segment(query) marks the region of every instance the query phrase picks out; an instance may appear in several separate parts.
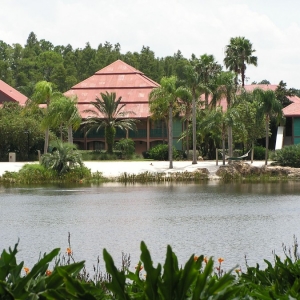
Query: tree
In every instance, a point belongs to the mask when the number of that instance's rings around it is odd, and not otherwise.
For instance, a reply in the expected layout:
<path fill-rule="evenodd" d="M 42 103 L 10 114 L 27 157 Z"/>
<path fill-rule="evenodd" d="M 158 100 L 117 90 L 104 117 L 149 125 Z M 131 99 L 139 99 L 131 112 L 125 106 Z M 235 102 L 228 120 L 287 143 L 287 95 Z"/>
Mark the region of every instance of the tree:
<path fill-rule="evenodd" d="M 257 118 L 257 115 L 259 103 L 255 99 L 253 92 L 242 91 L 238 96 L 239 100 L 236 108 L 238 111 L 239 120 L 238 122 L 238 126 L 235 126 L 235 132 L 239 137 L 239 141 L 241 141 L 249 147 L 251 147 L 251 163 L 253 163 L 254 155 L 254 149 L 255 141 L 260 138 L 264 138 L 265 127 L 264 120 Z"/>
<path fill-rule="evenodd" d="M 43 121 L 44 126 L 48 125 L 51 127 L 56 128 L 60 127 L 61 133 L 61 139 L 63 142 L 62 135 L 62 126 L 66 126 L 68 130 L 68 143 L 73 144 L 73 129 L 76 130 L 80 127 L 81 122 L 81 118 L 78 111 L 77 106 L 77 101 L 74 99 L 62 95 L 55 99 L 50 103 L 48 111 Z"/>
<path fill-rule="evenodd" d="M 218 77 L 217 76 L 216 83 L 217 87 L 211 103 L 212 107 L 216 106 L 216 104 L 225 98 L 226 100 L 227 105 L 227 109 L 231 109 L 236 99 L 237 87 L 237 86 L 234 79 L 235 77 L 234 73 L 230 72 L 221 72 Z M 229 156 L 233 156 L 233 145 L 232 130 L 232 126 L 228 126 L 228 146 L 229 150 L 228 152 Z"/>
<path fill-rule="evenodd" d="M 193 159 L 192 164 L 197 164 L 196 149 L 196 116 L 199 98 L 201 93 L 203 90 L 203 86 L 200 74 L 197 71 L 197 63 L 195 63 L 195 59 L 192 59 L 192 60 L 189 65 L 186 66 L 185 71 L 185 84 L 190 88 L 192 95 L 192 122 L 193 140 L 192 138 L 193 144 Z M 197 106 L 196 104 L 197 101 Z"/>
<path fill-rule="evenodd" d="M 160 82 L 161 86 L 156 88 L 152 90 L 149 96 L 150 108 L 150 112 L 151 110 L 151 104 L 160 107 L 164 107 L 164 115 L 167 107 L 168 115 L 168 136 L 169 158 L 169 168 L 172 169 L 173 167 L 173 118 L 172 120 L 173 114 L 173 110 L 174 106 L 178 100 L 178 90 L 176 87 L 177 78 L 174 76 L 169 77 L 163 77 Z"/>
<path fill-rule="evenodd" d="M 40 126 L 41 118 L 40 114 L 33 114 L 22 107 L 18 103 L 12 102 L 4 102 L 2 107 L 0 109 L 0 156 L 0 160 L 7 161 L 9 152 L 16 152 L 17 160 L 27 160 L 34 157 L 36 160 L 36 151 L 42 148 L 44 141 L 44 134 Z"/>
<path fill-rule="evenodd" d="M 55 142 L 57 143 L 53 143 L 54 149 L 51 153 L 43 154 L 41 164 L 48 168 L 52 169 L 58 172 L 59 176 L 69 171 L 72 167 L 81 166 L 83 165 L 80 153 L 76 150 L 76 146 L 72 144 L 66 143 L 59 141 Z"/>
<path fill-rule="evenodd" d="M 112 155 L 113 151 L 114 140 L 116 132 L 116 128 L 120 128 L 122 130 L 135 130 L 137 120 L 130 118 L 124 118 L 130 114 L 135 114 L 131 111 L 125 111 L 123 110 L 126 105 L 125 103 L 121 103 L 122 97 L 116 98 L 116 93 L 112 92 L 112 93 L 107 92 L 105 93 L 100 93 L 101 97 L 102 98 L 96 97 L 95 102 L 89 102 L 96 109 L 91 109 L 85 110 L 85 112 L 91 114 L 83 123 L 84 124 L 90 125 L 90 130 L 95 127 L 97 133 L 101 128 L 105 128 L 105 138 L 107 145 L 107 152 Z"/>
<path fill-rule="evenodd" d="M 186 128 L 186 142 L 187 158 L 189 154 L 189 126 L 190 120 L 192 113 L 192 105 L 193 97 L 191 92 L 190 89 L 183 86 L 180 86 L 178 89 L 178 94 L 180 107 L 185 116 Z"/>
<path fill-rule="evenodd" d="M 292 88 L 288 89 L 287 86 L 287 84 L 281 80 L 278 85 L 275 91 L 276 98 L 279 100 L 282 105 L 283 108 L 291 104 L 293 102 L 287 97 L 291 97 L 295 96 L 296 92 L 296 90 Z"/>
<path fill-rule="evenodd" d="M 259 89 L 254 89 L 253 93 L 258 102 L 258 113 L 257 115 L 258 119 L 265 118 L 265 126 L 266 144 L 265 161 L 265 165 L 267 165 L 268 158 L 269 138 L 269 129 L 270 119 L 273 117 L 277 119 L 278 120 L 281 118 L 282 114 L 282 106 L 278 99 L 277 100 L 276 95 L 274 91 L 270 90 L 266 90 L 266 91 Z"/>
<path fill-rule="evenodd" d="M 227 109 L 226 112 L 223 112 L 223 108 L 220 106 L 210 111 L 206 111 L 208 112 L 205 117 L 202 123 L 203 129 L 208 132 L 211 133 L 215 141 L 216 141 L 218 141 L 220 135 L 221 136 L 222 144 L 222 149 L 223 165 L 225 165 L 225 145 L 226 137 L 228 133 L 228 129 L 234 122 L 235 117 L 236 119 L 236 112 L 237 111 L 232 108 Z M 218 142 L 215 144 L 217 145 L 219 143 Z"/>
<path fill-rule="evenodd" d="M 213 82 L 217 75 L 221 73 L 222 67 L 215 60 L 214 56 L 205 54 L 201 56 L 196 65 L 196 67 L 197 71 L 200 75 L 203 86 L 205 97 L 205 107 L 207 110 L 208 106 L 208 100 L 209 96 L 212 92 L 213 84 Z"/>
<path fill-rule="evenodd" d="M 52 83 L 45 81 L 39 81 L 35 86 L 34 93 L 30 102 L 29 101 L 29 106 L 32 105 L 46 104 L 46 111 L 45 115 L 49 114 L 48 113 L 50 102 L 56 98 L 61 96 L 61 93 L 53 91 Z M 45 137 L 44 150 L 44 154 L 46 154 L 48 150 L 49 140 L 49 127 L 47 123 L 43 123 L 45 126 Z"/>
<path fill-rule="evenodd" d="M 237 86 L 238 82 L 238 75 L 241 74 L 242 83 L 242 87 L 244 87 L 245 81 L 245 76 L 246 66 L 250 64 L 256 66 L 257 66 L 257 57 L 252 55 L 256 50 L 252 49 L 252 45 L 249 40 L 244 37 L 236 37 L 230 39 L 230 44 L 226 46 L 224 62 L 225 66 L 231 71 L 233 71 L 236 75 L 235 81 Z"/>

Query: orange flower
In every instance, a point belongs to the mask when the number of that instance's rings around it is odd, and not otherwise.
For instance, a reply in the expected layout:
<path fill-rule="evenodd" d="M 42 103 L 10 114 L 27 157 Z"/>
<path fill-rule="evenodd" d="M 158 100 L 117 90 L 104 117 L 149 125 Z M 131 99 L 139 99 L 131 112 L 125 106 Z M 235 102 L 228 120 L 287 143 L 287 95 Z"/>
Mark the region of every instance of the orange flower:
<path fill-rule="evenodd" d="M 218 257 L 218 262 L 221 264 L 224 260 L 224 259 L 220 257 L 219 259 Z"/>
<path fill-rule="evenodd" d="M 196 262 L 198 260 L 198 256 L 194 256 L 194 261 Z"/>
<path fill-rule="evenodd" d="M 26 274 L 26 276 L 29 272 L 30 271 L 28 267 L 25 267 L 23 268 Z"/>
<path fill-rule="evenodd" d="M 139 266 L 139 271 L 140 271 L 144 268 L 142 267 L 144 266 L 138 265 L 134 268 L 137 269 Z"/>
<path fill-rule="evenodd" d="M 208 263 L 208 259 L 206 255 L 204 258 L 205 259 L 203 259 L 206 264 Z"/>
<path fill-rule="evenodd" d="M 70 256 L 72 255 L 72 251 L 71 248 L 68 247 L 66 250 L 67 255 Z"/>
<path fill-rule="evenodd" d="M 235 269 L 235 272 L 238 274 L 243 271 L 240 269 L 242 268 L 238 269 Z"/>
<path fill-rule="evenodd" d="M 46 276 L 50 276 L 52 273 L 52 271 L 48 270 L 46 270 Z"/>

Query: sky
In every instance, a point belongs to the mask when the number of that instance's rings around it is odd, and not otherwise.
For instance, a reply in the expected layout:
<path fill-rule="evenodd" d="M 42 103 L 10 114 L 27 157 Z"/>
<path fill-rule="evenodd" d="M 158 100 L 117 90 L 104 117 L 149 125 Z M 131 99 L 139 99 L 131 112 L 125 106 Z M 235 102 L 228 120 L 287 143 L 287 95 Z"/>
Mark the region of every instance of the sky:
<path fill-rule="evenodd" d="M 147 46 L 154 52 L 156 57 L 171 56 L 180 49 L 184 57 L 189 58 L 194 54 L 199 57 L 203 54 L 212 54 L 219 63 L 223 65 L 224 52 L 232 37 L 242 36 L 249 40 L 256 51 L 254 55 L 258 57 L 258 67 L 248 66 L 246 72 L 247 84 L 260 81 L 266 79 L 273 84 L 278 84 L 280 80 L 286 82 L 288 87 L 300 88 L 299 72 L 300 68 L 300 0 L 294 0 L 150 0 L 17 0 L 0 0 L 0 40 L 11 45 L 18 43 L 24 46 L 30 32 L 34 32 L 39 40 L 44 39 L 55 45 L 70 45 L 74 48 L 84 48 L 88 41 L 93 48 L 97 48 L 100 43 L 121 44 L 121 53 L 132 52 L 140 52 L 143 46 Z"/>

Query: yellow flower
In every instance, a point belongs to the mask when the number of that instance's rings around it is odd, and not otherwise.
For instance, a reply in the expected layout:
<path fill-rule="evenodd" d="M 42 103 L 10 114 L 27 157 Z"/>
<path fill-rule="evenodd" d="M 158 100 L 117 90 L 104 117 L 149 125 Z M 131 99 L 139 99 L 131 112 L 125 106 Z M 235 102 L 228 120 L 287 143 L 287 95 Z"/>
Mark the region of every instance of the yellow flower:
<path fill-rule="evenodd" d="M 30 271 L 28 267 L 25 267 L 23 268 L 26 274 L 26 276 L 29 272 Z"/>
<path fill-rule="evenodd" d="M 67 255 L 70 256 L 72 255 L 72 251 L 71 248 L 68 247 L 66 250 Z"/>
<path fill-rule="evenodd" d="M 218 262 L 221 264 L 224 260 L 221 256 L 219 259 L 218 257 Z"/>
<path fill-rule="evenodd" d="M 46 270 L 46 276 L 50 276 L 52 273 L 52 271 L 48 270 Z"/>
<path fill-rule="evenodd" d="M 241 269 L 240 267 L 239 269 L 235 269 L 235 272 L 238 274 L 243 271 Z"/>

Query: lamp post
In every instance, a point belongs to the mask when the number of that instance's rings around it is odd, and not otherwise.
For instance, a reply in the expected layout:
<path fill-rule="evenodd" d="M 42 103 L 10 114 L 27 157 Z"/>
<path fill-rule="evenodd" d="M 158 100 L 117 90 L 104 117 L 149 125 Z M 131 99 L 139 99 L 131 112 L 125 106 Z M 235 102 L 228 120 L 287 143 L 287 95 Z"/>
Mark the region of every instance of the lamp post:
<path fill-rule="evenodd" d="M 27 134 L 27 159 L 29 162 L 29 136 L 30 132 L 31 131 L 27 130 L 23 132 L 26 134 Z"/>

